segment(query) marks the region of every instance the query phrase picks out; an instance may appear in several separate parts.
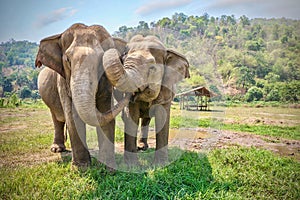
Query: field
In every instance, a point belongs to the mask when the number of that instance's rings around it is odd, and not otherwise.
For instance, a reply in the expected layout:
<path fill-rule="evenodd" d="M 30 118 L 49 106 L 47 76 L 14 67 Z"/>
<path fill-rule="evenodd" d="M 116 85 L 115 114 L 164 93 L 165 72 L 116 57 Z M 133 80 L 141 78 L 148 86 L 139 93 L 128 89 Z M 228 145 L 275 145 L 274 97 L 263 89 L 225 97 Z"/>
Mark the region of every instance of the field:
<path fill-rule="evenodd" d="M 162 167 L 155 167 L 151 165 L 154 151 L 155 140 L 152 129 L 149 138 L 150 150 L 138 153 L 143 167 L 134 169 L 127 169 L 123 164 L 123 146 L 122 123 L 119 116 L 116 134 L 116 156 L 119 169 L 115 174 L 110 174 L 105 171 L 105 167 L 94 158 L 91 167 L 85 172 L 71 170 L 70 161 L 70 153 L 55 154 L 51 153 L 49 148 L 53 138 L 53 130 L 50 113 L 44 105 L 23 106 L 19 108 L 0 108 L 0 199 L 300 199 L 300 114 L 299 109 L 286 107 L 252 107 L 248 106 L 228 107 L 213 107 L 211 112 L 180 111 L 176 105 L 172 107 L 172 114 L 170 136 L 169 165 Z M 92 127 L 88 127 L 88 142 L 92 154 L 98 146 L 94 143 L 95 132 Z M 69 140 L 66 147 L 71 150 Z"/>

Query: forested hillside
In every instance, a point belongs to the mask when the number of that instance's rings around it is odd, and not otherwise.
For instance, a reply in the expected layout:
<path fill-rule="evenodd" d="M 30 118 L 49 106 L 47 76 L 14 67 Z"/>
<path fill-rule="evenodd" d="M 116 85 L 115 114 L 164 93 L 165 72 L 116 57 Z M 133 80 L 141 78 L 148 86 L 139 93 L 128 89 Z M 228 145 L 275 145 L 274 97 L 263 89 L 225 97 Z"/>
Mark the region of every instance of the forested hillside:
<path fill-rule="evenodd" d="M 145 35 L 149 34 L 153 34 L 159 37 L 168 47 L 176 49 L 187 56 L 191 66 L 191 78 L 180 85 L 179 89 L 184 90 L 190 87 L 200 85 L 206 86 L 216 93 L 228 99 L 233 99 L 251 101 L 255 100 L 278 101 L 289 101 L 294 102 L 299 100 L 300 96 L 300 21 L 287 19 L 250 19 L 244 15 L 238 19 L 233 16 L 210 17 L 207 13 L 201 16 L 188 16 L 182 13 L 176 13 L 170 18 L 164 18 L 150 24 L 140 21 L 137 27 L 130 27 L 122 26 L 114 35 L 128 40 L 135 34 L 140 33 Z"/>
<path fill-rule="evenodd" d="M 34 67 L 35 58 L 38 48 L 38 44 L 26 41 L 17 41 L 13 40 L 0 44 L 0 95 L 8 97 L 13 94 L 17 94 L 20 98 L 27 98 L 29 97 L 36 98 L 39 96 L 37 90 L 37 79 L 39 71 Z"/>
<path fill-rule="evenodd" d="M 176 13 L 170 18 L 166 17 L 155 22 L 146 22 L 142 21 L 135 27 L 122 26 L 113 35 L 129 41 L 134 34 L 157 35 L 167 47 L 176 49 L 187 57 L 190 63 L 191 78 L 184 81 L 178 87 L 179 91 L 183 91 L 199 85 L 205 86 L 220 96 L 214 99 L 249 101 L 262 100 L 268 101 L 299 102 L 300 96 L 300 20 L 283 19 L 250 19 L 245 16 L 238 17 L 223 15 L 219 17 L 213 17 L 206 14 L 199 16 L 188 16 L 182 13 Z M 37 44 L 25 41 L 16 41 L 13 40 L 0 44 L 0 95 L 7 96 L 15 92 L 21 97 L 37 97 L 36 88 L 36 83 L 38 72 L 34 67 L 34 61 L 38 46 Z"/>

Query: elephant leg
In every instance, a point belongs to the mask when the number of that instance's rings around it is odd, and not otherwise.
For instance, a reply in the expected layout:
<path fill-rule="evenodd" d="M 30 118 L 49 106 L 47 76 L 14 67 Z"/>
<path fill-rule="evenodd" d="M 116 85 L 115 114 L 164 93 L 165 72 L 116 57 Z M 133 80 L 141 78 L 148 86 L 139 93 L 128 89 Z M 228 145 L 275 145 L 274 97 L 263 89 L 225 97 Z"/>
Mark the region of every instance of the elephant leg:
<path fill-rule="evenodd" d="M 99 147 L 99 158 L 100 162 L 106 165 L 107 170 L 111 172 L 115 171 L 116 168 L 115 153 L 114 141 L 115 137 L 115 121 L 114 119 L 105 125 L 100 127 L 97 127 L 98 143 Z M 97 95 L 97 108 L 101 113 L 105 113 L 111 109 L 112 101 L 111 91 L 102 89 Z"/>
<path fill-rule="evenodd" d="M 54 126 L 55 131 L 54 133 L 54 137 L 53 144 L 51 146 L 51 150 L 53 153 L 57 153 L 65 151 L 66 149 L 64 142 L 65 142 L 64 128 L 65 122 L 61 122 L 57 120 L 55 115 L 54 112 L 51 111 L 52 118 Z"/>
<path fill-rule="evenodd" d="M 111 172 L 115 171 L 116 167 L 115 152 L 115 119 L 114 119 L 108 123 L 107 124 L 100 127 L 98 125 L 97 130 L 99 150 L 99 161 L 104 164 L 106 165 L 106 169 Z M 98 89 L 96 96 L 96 106 L 98 110 L 102 113 L 106 113 L 107 112 L 111 109 L 113 105 L 112 92 L 113 87 L 105 76 L 102 76 L 99 82 Z"/>
<path fill-rule="evenodd" d="M 140 143 L 142 143 L 142 146 L 137 148 L 139 149 L 137 150 L 141 150 L 145 151 L 147 150 L 149 146 L 147 142 L 149 129 L 150 120 L 152 119 L 148 118 L 144 118 L 146 117 L 142 118 L 141 127 L 141 134 Z"/>
<path fill-rule="evenodd" d="M 106 169 L 111 172 L 114 172 L 116 168 L 115 154 L 114 143 L 114 134 L 115 120 L 112 120 L 108 125 L 100 127 L 97 127 L 98 142 L 99 148 L 99 161 L 102 163 L 106 165 Z"/>
<path fill-rule="evenodd" d="M 61 77 L 59 78 L 58 79 L 58 88 L 61 101 L 64 112 L 65 118 L 69 133 L 72 151 L 72 166 L 84 170 L 91 164 L 91 159 L 90 154 L 87 147 L 85 137 L 85 125 L 79 117 L 73 104 L 71 99 L 68 95 L 66 85 L 66 80 Z"/>
<path fill-rule="evenodd" d="M 159 165 L 163 165 L 167 163 L 168 161 L 168 141 L 169 133 L 170 113 L 170 102 L 169 104 L 163 105 L 157 105 L 154 112 L 155 112 L 155 119 L 156 139 L 156 143 L 155 158 L 154 163 Z"/>
<path fill-rule="evenodd" d="M 126 164 L 130 166 L 134 166 L 139 164 L 137 154 L 137 135 L 139 120 L 139 107 L 138 103 L 129 103 L 129 114 L 124 114 L 125 133 L 124 138 L 125 136 L 125 146 L 124 159 Z"/>

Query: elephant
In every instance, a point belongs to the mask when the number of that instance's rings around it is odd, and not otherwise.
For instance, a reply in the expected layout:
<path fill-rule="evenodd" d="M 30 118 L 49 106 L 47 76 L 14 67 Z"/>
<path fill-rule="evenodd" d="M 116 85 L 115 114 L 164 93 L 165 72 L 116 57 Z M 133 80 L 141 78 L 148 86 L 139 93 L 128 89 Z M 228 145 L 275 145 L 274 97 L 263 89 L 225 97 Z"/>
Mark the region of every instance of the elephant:
<path fill-rule="evenodd" d="M 118 91 L 123 92 L 130 92 L 134 93 L 134 97 L 130 101 L 128 107 L 126 107 L 123 116 L 125 137 L 124 152 L 124 158 L 126 165 L 139 165 L 137 154 L 137 133 L 140 117 L 144 122 L 144 131 L 148 132 L 147 128 L 151 117 L 155 117 L 156 145 L 154 163 L 160 165 L 168 162 L 168 143 L 170 116 L 170 110 L 171 102 L 175 94 L 175 87 L 176 83 L 185 78 L 189 78 L 189 62 L 183 55 L 173 50 L 167 49 L 159 39 L 155 36 L 149 36 L 135 35 L 127 44 L 125 40 L 122 45 L 126 48 L 118 60 L 118 51 L 114 49 L 107 50 L 103 56 L 103 66 L 106 72 L 108 78 Z"/>
<path fill-rule="evenodd" d="M 109 170 L 114 170 L 116 165 L 114 151 L 114 146 L 115 116 L 128 104 L 131 94 L 127 93 L 123 99 L 115 106 L 112 101 L 112 92 L 113 86 L 106 76 L 103 66 L 103 55 L 106 50 L 113 49 L 122 52 L 125 50 L 118 46 L 118 41 L 115 42 L 105 28 L 99 25 L 88 26 L 80 23 L 76 23 L 71 26 L 61 34 L 54 35 L 41 40 L 35 63 L 36 67 L 46 66 L 40 73 L 38 79 L 38 86 L 41 97 L 45 103 L 50 109 L 55 131 L 53 144 L 50 151 L 57 152 L 65 151 L 64 138 L 64 127 L 66 123 L 72 150 L 72 167 L 83 169 L 87 168 L 91 163 L 91 157 L 86 144 L 86 124 L 97 127 L 97 131 L 99 148 L 99 159 L 106 165 Z"/>

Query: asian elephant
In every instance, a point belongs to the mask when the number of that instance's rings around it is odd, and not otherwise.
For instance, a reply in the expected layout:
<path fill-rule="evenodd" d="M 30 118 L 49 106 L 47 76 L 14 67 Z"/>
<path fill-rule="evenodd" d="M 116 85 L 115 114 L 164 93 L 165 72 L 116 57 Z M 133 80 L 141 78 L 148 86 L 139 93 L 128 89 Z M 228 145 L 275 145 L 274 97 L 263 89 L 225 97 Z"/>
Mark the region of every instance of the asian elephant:
<path fill-rule="evenodd" d="M 184 56 L 172 50 L 167 49 L 157 37 L 153 36 L 148 36 L 144 37 L 140 35 L 136 35 L 131 39 L 129 43 L 123 42 L 125 49 L 120 59 L 117 59 L 118 55 L 118 50 L 111 49 L 105 52 L 103 58 L 103 65 L 108 78 L 118 91 L 125 92 L 134 92 L 135 96 L 131 100 L 125 110 L 123 117 L 125 128 L 125 145 L 124 160 L 129 165 L 134 165 L 138 164 L 137 151 L 137 133 L 140 117 L 144 122 L 144 126 L 146 129 L 151 117 L 155 117 L 156 147 L 154 162 L 157 164 L 162 164 L 168 162 L 168 142 L 170 115 L 170 106 L 175 93 L 175 84 L 181 80 L 189 77 L 189 63 Z"/>
<path fill-rule="evenodd" d="M 85 168 L 90 165 L 91 161 L 90 154 L 87 147 L 86 140 L 86 124 L 98 127 L 97 128 L 100 161 L 107 165 L 109 170 L 115 168 L 114 142 L 115 116 L 128 104 L 130 96 L 129 94 L 122 100 L 117 105 L 113 106 L 112 99 L 112 91 L 113 87 L 104 72 L 103 65 L 103 56 L 104 52 L 112 48 L 121 50 L 104 27 L 98 25 L 88 26 L 79 23 L 73 25 L 61 34 L 55 35 L 41 40 L 35 63 L 36 67 L 47 66 L 39 73 L 38 84 L 40 94 L 43 100 L 50 109 L 55 129 L 55 136 L 51 151 L 58 152 L 65 150 L 63 131 L 65 123 L 69 133 L 72 151 L 72 165 L 81 168 Z"/>

